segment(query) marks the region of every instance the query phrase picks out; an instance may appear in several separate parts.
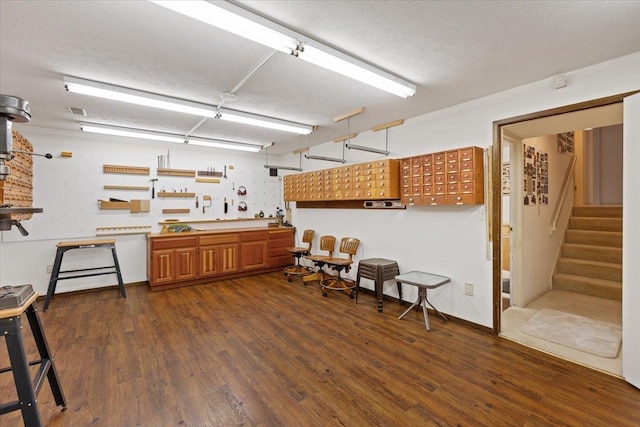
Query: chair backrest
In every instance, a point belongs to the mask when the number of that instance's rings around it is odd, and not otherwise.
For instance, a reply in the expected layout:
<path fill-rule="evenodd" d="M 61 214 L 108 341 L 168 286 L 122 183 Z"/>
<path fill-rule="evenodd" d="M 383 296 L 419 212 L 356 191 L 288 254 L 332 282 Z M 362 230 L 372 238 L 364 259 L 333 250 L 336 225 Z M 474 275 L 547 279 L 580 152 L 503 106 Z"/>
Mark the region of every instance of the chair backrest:
<path fill-rule="evenodd" d="M 310 229 L 308 229 L 304 231 L 303 235 L 302 242 L 308 244 L 307 252 L 310 254 L 313 240 L 315 235 L 315 231 Z"/>
<path fill-rule="evenodd" d="M 345 237 L 341 239 L 339 251 L 340 253 L 349 254 L 349 260 L 351 260 L 356 253 L 360 242 L 359 239 L 350 237 Z"/>
<path fill-rule="evenodd" d="M 326 235 L 321 238 L 320 243 L 320 248 L 318 248 L 322 251 L 328 251 L 329 253 L 328 257 L 332 257 L 334 249 L 335 249 L 336 239 L 334 236 Z"/>

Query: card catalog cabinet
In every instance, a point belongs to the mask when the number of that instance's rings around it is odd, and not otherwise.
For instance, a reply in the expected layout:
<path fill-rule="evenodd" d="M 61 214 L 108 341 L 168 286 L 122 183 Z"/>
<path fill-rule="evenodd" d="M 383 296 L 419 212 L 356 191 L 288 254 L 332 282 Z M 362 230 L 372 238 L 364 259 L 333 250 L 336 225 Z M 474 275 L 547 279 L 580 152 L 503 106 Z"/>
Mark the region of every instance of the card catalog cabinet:
<path fill-rule="evenodd" d="M 285 201 L 322 201 L 400 199 L 400 159 L 385 159 L 377 161 L 334 168 L 311 172 L 285 176 L 283 180 L 283 195 Z"/>
<path fill-rule="evenodd" d="M 459 149 L 442 152 L 421 155 L 401 159 L 401 202 L 407 205 L 475 205 L 484 203 L 484 152 L 482 148 L 476 147 L 467 147 Z"/>

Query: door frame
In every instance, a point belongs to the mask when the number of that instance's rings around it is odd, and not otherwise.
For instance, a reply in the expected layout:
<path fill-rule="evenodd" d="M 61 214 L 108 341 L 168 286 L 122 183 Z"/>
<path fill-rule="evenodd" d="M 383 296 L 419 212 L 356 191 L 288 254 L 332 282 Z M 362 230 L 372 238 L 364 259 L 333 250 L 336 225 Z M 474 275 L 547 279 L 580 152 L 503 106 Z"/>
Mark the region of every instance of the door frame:
<path fill-rule="evenodd" d="M 501 326 L 501 274 L 501 262 L 502 198 L 501 187 L 502 175 L 502 133 L 503 127 L 521 122 L 538 119 L 605 106 L 622 102 L 624 98 L 640 92 L 639 90 L 625 93 L 554 108 L 498 120 L 493 122 L 493 143 L 491 151 L 491 161 L 492 165 L 490 178 L 491 186 L 489 190 L 490 200 L 490 231 L 492 246 L 493 317 L 493 333 L 498 336 Z"/>

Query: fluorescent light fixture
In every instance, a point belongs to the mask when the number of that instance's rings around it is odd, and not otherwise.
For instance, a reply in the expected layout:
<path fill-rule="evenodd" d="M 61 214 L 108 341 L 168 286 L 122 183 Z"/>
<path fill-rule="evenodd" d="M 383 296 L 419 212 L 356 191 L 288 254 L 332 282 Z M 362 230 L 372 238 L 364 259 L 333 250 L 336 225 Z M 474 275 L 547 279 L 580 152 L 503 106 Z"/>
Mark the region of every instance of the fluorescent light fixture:
<path fill-rule="evenodd" d="M 110 135 L 165 142 L 185 144 L 217 148 L 238 150 L 243 151 L 258 152 L 262 150 L 262 145 L 223 140 L 205 138 L 191 137 L 185 138 L 184 136 L 168 133 L 159 132 L 140 129 L 89 123 L 80 123 L 82 131 L 92 133 Z"/>
<path fill-rule="evenodd" d="M 150 0 L 151 2 L 200 21 L 227 31 L 284 53 L 291 54 L 296 48 L 298 43 L 296 39 L 283 33 L 279 25 L 239 7 L 233 5 L 229 3 L 218 1 L 162 1 Z"/>
<path fill-rule="evenodd" d="M 265 168 L 272 169 L 274 169 L 289 170 L 302 172 L 300 171 L 304 170 L 300 167 L 283 166 L 277 165 L 264 165 Z"/>
<path fill-rule="evenodd" d="M 346 144 L 345 146 L 346 148 L 356 150 L 370 152 L 380 154 L 384 154 L 382 155 L 388 156 L 390 152 L 387 150 L 378 149 L 369 147 L 351 144 Z"/>
<path fill-rule="evenodd" d="M 82 131 L 90 133 L 127 137 L 133 138 L 175 143 L 185 143 L 185 138 L 178 135 L 162 133 L 160 132 L 147 131 L 139 129 L 113 126 L 95 124 L 91 123 L 81 123 L 80 126 Z"/>
<path fill-rule="evenodd" d="M 107 99 L 172 111 L 204 117 L 213 118 L 299 134 L 309 134 L 314 130 L 314 126 L 239 111 L 221 108 L 209 105 L 156 94 L 74 77 L 64 76 L 63 79 L 65 86 L 68 91 Z"/>
<path fill-rule="evenodd" d="M 216 148 L 239 150 L 241 151 L 258 152 L 262 150 L 262 146 L 238 142 L 229 141 L 212 139 L 194 138 L 188 138 L 186 143 L 190 145 L 195 145 Z"/>
<path fill-rule="evenodd" d="M 415 95 L 416 90 L 416 86 L 393 75 L 356 59 L 337 50 L 315 42 L 311 45 L 308 41 L 297 53 L 298 57 L 306 61 L 364 83 L 404 98 Z"/>
<path fill-rule="evenodd" d="M 310 155 L 305 155 L 305 158 L 315 160 L 329 161 L 333 162 L 346 163 L 346 160 L 344 159 L 335 158 L 322 156 Z"/>
<path fill-rule="evenodd" d="M 241 7 L 225 1 L 216 0 L 180 1 L 165 1 L 149 0 L 153 3 L 227 31 L 287 54 L 292 54 L 306 61 L 378 88 L 398 96 L 406 98 L 415 94 L 416 86 L 412 83 L 321 43 Z"/>
<path fill-rule="evenodd" d="M 298 167 L 287 166 L 273 165 L 269 164 L 268 149 L 270 147 L 274 145 L 273 141 L 267 145 L 266 145 L 262 148 L 265 148 L 266 163 L 263 167 L 270 169 L 277 169 L 288 170 L 297 171 L 301 172 L 303 170 L 302 167 L 301 162 L 302 164 L 302 159 L 301 154 L 299 159 L 300 161 L 300 166 Z"/>

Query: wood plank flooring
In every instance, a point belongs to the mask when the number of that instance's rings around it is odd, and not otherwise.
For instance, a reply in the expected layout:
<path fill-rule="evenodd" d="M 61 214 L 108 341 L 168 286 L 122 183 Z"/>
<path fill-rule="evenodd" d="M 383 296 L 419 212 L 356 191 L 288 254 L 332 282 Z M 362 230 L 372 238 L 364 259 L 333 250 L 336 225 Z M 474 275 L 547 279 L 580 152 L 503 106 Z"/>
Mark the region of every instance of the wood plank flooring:
<path fill-rule="evenodd" d="M 362 292 L 357 306 L 345 293 L 333 292 L 323 299 L 317 283 L 288 282 L 280 272 L 151 294 L 147 286 L 128 287 L 126 301 L 114 290 L 55 296 L 47 313 L 40 313 L 70 409 L 63 413 L 55 406 L 47 383 L 39 394 L 42 417 L 47 426 L 529 426 L 640 426 L 640 391 L 617 378 L 567 362 L 461 324 L 431 316 L 432 332 L 425 331 L 421 310 L 413 312 L 399 322 L 398 315 L 407 307 L 385 300 L 384 313 L 377 313 L 374 295 Z M 10 373 L 0 374 L 0 402 L 16 398 Z M 22 426 L 20 412 L 0 416 L 1 426 Z M 0 366 L 8 365 L 5 345 L 0 347 Z M 36 349 L 28 336 L 30 354 Z"/>

